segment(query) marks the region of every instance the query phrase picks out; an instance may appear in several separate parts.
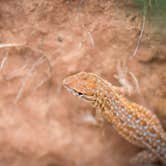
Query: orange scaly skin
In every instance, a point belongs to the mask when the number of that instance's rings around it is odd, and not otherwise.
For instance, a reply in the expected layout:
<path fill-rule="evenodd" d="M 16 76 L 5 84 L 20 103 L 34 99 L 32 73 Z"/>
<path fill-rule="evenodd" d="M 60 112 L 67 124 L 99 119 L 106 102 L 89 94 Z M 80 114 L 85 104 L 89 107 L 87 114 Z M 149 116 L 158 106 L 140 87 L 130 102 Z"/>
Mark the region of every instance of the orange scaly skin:
<path fill-rule="evenodd" d="M 123 96 L 122 89 L 114 86 L 110 83 L 98 76 L 92 73 L 81 72 L 79 73 L 68 77 L 64 79 L 63 84 L 67 90 L 73 94 L 82 98 L 92 103 L 96 110 L 96 120 L 100 121 L 107 120 L 121 136 L 127 140 L 131 143 L 137 146 L 144 148 L 145 150 L 132 160 L 133 163 L 143 163 L 141 164 L 151 163 L 156 161 L 160 161 L 166 164 L 166 134 L 161 125 L 156 115 L 149 110 L 139 105 L 128 100 Z"/>

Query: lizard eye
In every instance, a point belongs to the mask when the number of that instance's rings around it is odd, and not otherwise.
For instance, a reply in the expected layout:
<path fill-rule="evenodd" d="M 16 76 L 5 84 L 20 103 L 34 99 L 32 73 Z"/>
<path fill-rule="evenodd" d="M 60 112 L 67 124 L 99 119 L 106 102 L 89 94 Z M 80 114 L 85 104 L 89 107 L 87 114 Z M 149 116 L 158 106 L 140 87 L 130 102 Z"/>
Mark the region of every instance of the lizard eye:
<path fill-rule="evenodd" d="M 78 93 L 79 96 L 83 96 L 83 93 L 79 92 Z"/>

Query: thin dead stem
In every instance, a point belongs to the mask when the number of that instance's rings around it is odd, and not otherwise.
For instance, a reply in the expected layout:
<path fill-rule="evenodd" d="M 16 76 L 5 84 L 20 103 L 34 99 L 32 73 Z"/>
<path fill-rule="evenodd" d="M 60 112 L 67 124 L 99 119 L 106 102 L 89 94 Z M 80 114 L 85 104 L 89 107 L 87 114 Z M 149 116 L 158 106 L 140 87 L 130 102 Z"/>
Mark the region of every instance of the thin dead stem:
<path fill-rule="evenodd" d="M 140 88 L 138 80 L 135 75 L 131 72 L 129 72 L 129 73 L 133 80 L 136 88 L 136 92 L 139 93 L 140 93 Z"/>
<path fill-rule="evenodd" d="M 33 91 L 35 91 L 47 82 L 51 77 L 51 72 L 50 68 L 48 68 L 47 75 L 47 77 L 41 80 L 33 89 Z"/>
<path fill-rule="evenodd" d="M 24 45 L 25 44 L 11 43 L 1 43 L 0 46 L 0 48 L 12 47 L 16 47 Z M 6 56 L 2 59 L 2 61 L 0 65 L 0 70 L 2 70 L 8 58 L 8 55 Z"/>
<path fill-rule="evenodd" d="M 0 71 L 3 69 L 5 64 L 6 64 L 8 57 L 8 55 L 6 55 L 2 60 L 0 66 Z"/>
<path fill-rule="evenodd" d="M 35 91 L 47 82 L 50 78 L 51 77 L 46 77 L 46 78 L 41 80 L 33 89 L 33 91 Z"/>
<path fill-rule="evenodd" d="M 88 31 L 87 33 L 89 37 L 89 39 L 93 48 L 95 45 L 94 39 L 93 38 L 91 32 Z"/>
<path fill-rule="evenodd" d="M 94 39 L 92 35 L 92 31 L 91 33 L 83 24 L 82 27 L 86 32 L 90 41 L 90 42 L 93 48 L 94 46 L 95 48 L 95 44 Z"/>
<path fill-rule="evenodd" d="M 137 41 L 136 46 L 132 55 L 132 56 L 136 56 L 137 53 L 142 39 L 144 31 L 145 26 L 146 18 L 147 17 L 143 16 L 143 22 L 141 27 L 141 31 Z"/>
<path fill-rule="evenodd" d="M 6 80 L 10 80 L 16 77 L 24 75 L 20 73 L 24 70 L 25 70 L 28 64 L 26 64 L 21 67 L 8 74 L 7 78 L 6 79 Z"/>

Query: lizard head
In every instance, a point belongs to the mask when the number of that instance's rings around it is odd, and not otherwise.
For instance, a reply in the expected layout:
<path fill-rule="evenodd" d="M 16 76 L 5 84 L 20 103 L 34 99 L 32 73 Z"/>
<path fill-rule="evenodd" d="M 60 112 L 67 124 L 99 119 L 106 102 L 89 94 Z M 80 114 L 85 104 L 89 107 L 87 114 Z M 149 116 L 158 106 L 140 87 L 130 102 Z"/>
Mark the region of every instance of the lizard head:
<path fill-rule="evenodd" d="M 63 80 L 63 84 L 66 89 L 71 93 L 76 96 L 78 96 L 86 100 L 90 101 L 94 101 L 96 99 L 95 94 L 97 87 L 97 75 L 93 74 L 94 73 L 81 72 L 74 75 L 70 76 L 69 76 Z"/>

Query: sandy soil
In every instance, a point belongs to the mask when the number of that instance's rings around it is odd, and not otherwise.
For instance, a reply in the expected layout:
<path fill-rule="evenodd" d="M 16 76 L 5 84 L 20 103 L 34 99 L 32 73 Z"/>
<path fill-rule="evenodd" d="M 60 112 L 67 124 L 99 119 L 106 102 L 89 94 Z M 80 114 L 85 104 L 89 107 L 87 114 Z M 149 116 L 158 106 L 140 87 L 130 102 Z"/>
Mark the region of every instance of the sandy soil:
<path fill-rule="evenodd" d="M 147 22 L 145 28 L 145 32 L 139 49 L 136 56 L 132 57 L 139 33 L 142 20 L 138 6 L 129 1 L 124 3 L 119 0 L 91 0 L 87 1 L 71 0 L 0 0 L 0 43 L 15 43 L 22 44 L 22 46 L 7 48 L 0 48 L 0 148 L 0 166 L 91 166 L 129 166 L 129 159 L 137 153 L 140 149 L 133 146 L 123 139 L 112 129 L 110 125 L 106 124 L 104 128 L 98 128 L 88 125 L 84 120 L 88 113 L 92 108 L 87 104 L 68 94 L 62 86 L 62 82 L 63 78 L 71 74 L 81 71 L 87 71 L 97 73 L 119 87 L 119 83 L 116 77 L 118 64 L 125 61 L 129 71 L 135 75 L 139 83 L 140 91 L 132 96 L 132 100 L 145 106 L 155 112 L 159 117 L 164 127 L 166 128 L 166 93 L 165 89 L 166 79 L 166 32 L 164 28 L 160 29 Z"/>

